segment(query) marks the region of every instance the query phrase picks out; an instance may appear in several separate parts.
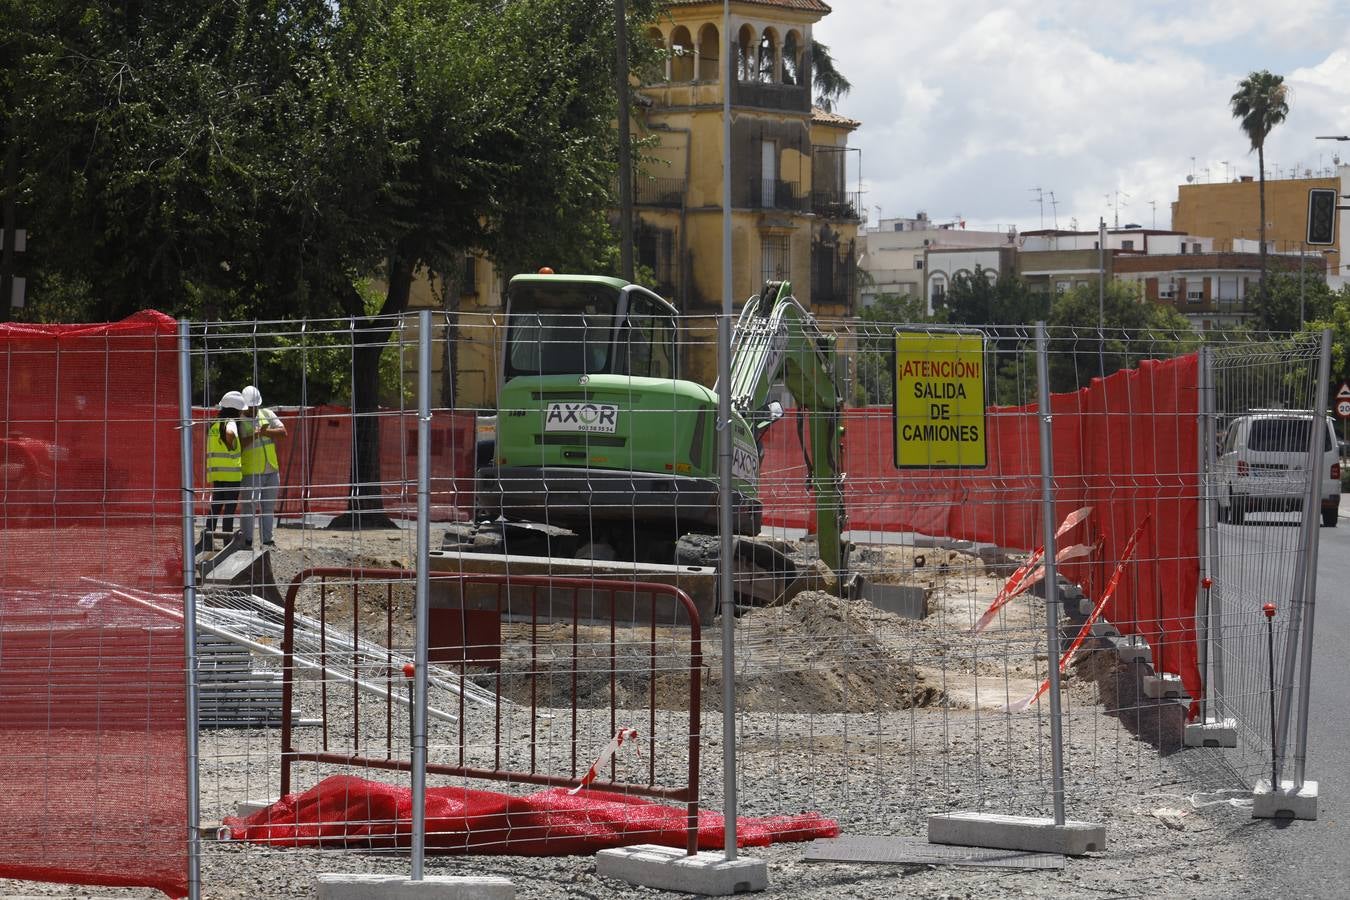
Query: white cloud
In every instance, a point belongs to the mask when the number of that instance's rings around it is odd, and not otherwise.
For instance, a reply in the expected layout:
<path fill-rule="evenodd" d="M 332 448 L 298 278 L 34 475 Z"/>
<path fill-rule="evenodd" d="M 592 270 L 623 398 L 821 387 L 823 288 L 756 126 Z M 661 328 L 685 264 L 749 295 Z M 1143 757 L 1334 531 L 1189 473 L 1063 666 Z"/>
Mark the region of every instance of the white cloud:
<path fill-rule="evenodd" d="M 855 87 L 837 108 L 864 123 L 852 140 L 861 149 L 869 206 L 882 205 L 885 215 L 909 215 L 922 208 L 939 220 L 961 214 L 972 224 L 1039 227 L 1041 214 L 1032 187 L 1054 192 L 1058 207 L 1046 203 L 1045 223 L 1066 226 L 1072 217 L 1086 228 L 1101 214 L 1112 222 L 1117 191 L 1124 192 L 1119 220 L 1150 224 L 1167 225 L 1177 185 L 1193 172 L 1202 181 L 1255 173 L 1256 161 L 1227 107 L 1236 83 L 1249 69 L 1284 65 L 1295 98 L 1288 122 L 1270 136 L 1266 166 L 1287 172 L 1329 165 L 1334 148 L 1312 136 L 1350 131 L 1350 54 L 1342 49 L 1350 32 L 1350 10 L 1333 0 L 1313 0 L 1293 10 L 1260 0 L 1201 1 L 1186 7 L 1158 2 L 1105 6 L 1083 0 L 1050 4 L 1042 0 L 963 0 L 958 4 L 914 4 L 888 0 L 836 0 L 834 12 L 816 26 L 816 38 L 829 45 L 837 66 Z"/>

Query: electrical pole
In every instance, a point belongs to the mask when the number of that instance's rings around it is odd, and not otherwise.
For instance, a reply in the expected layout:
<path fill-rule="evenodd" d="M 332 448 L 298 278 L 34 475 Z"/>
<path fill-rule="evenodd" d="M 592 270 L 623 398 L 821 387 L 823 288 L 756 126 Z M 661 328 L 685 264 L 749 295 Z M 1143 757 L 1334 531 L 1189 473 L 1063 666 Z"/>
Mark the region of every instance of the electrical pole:
<path fill-rule="evenodd" d="M 616 90 L 618 102 L 618 136 L 621 251 L 621 274 L 624 279 L 631 282 L 634 276 L 633 241 L 633 178 L 631 168 L 629 78 L 625 0 L 615 0 L 616 56 Z"/>

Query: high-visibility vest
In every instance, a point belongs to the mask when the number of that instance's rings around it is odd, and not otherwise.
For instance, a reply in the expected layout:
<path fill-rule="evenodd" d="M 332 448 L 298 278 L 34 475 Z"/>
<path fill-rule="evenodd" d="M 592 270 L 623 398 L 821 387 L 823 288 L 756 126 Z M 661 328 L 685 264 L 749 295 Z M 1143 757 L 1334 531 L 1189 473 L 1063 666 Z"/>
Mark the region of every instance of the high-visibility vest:
<path fill-rule="evenodd" d="M 242 455 L 243 475 L 255 475 L 270 471 L 279 471 L 278 455 L 273 440 L 267 436 L 259 436 L 257 440 L 250 445 L 244 447 Z M 245 431 L 240 437 L 253 434 L 269 417 L 269 410 L 260 410 L 257 418 L 251 421 L 242 423 Z"/>
<path fill-rule="evenodd" d="M 237 442 L 234 450 L 230 450 L 224 441 L 223 436 L 225 421 L 217 420 L 208 428 L 206 446 L 206 475 L 208 483 L 238 483 L 242 480 L 243 472 L 240 446 Z"/>

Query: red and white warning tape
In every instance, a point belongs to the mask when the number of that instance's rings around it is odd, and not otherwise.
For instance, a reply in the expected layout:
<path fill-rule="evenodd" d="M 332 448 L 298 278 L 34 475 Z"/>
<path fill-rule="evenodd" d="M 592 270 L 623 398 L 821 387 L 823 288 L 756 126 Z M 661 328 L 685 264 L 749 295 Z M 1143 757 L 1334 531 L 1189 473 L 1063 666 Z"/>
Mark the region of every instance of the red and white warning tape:
<path fill-rule="evenodd" d="M 638 748 L 639 756 L 642 748 L 637 743 L 638 733 L 636 729 L 628 728 L 618 729 L 616 734 L 603 749 L 582 780 L 581 784 L 569 791 L 569 794 L 575 795 L 595 781 L 598 775 L 599 769 L 609 762 L 621 746 L 626 742 L 631 743 Z"/>

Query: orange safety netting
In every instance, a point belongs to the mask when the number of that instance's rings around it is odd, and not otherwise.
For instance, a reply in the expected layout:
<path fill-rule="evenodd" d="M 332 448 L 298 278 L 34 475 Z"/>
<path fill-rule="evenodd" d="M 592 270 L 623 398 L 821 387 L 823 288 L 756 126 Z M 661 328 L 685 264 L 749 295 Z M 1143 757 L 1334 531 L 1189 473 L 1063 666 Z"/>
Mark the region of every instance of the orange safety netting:
<path fill-rule="evenodd" d="M 1192 699 L 1203 694 L 1197 659 L 1194 611 L 1199 578 L 1198 377 L 1198 358 L 1193 354 L 1166 361 L 1143 361 L 1137 369 L 1119 371 L 1076 392 L 1050 395 L 1057 522 L 1074 509 L 1093 506 L 1083 543 L 1102 546 L 1091 558 L 1066 562 L 1059 570 L 1095 600 L 1101 595 L 1134 530 L 1150 518 L 1125 578 L 1102 612 L 1123 633 L 1143 636 L 1151 645 L 1156 671 L 1179 675 Z M 1035 405 L 987 409 L 987 467 L 983 469 L 896 470 L 894 460 L 891 408 L 847 409 L 844 414 L 845 505 L 850 530 L 914 531 L 926 535 L 986 542 L 1027 552 L 1043 543 L 1039 422 Z M 768 432 L 762 474 L 761 493 L 767 525 L 814 528 L 814 498 L 807 493 L 801 452 L 793 429 L 779 427 Z"/>
<path fill-rule="evenodd" d="M 574 794 L 560 787 L 520 796 L 455 787 L 433 787 L 426 790 L 426 849 L 432 852 L 538 856 L 594 853 L 599 850 L 642 843 L 686 847 L 688 818 L 685 810 L 626 795 L 586 789 Z M 344 775 L 333 775 L 302 794 L 290 795 L 246 818 L 226 817 L 230 839 L 290 847 L 374 848 L 410 846 L 412 801 L 411 789 Z M 839 835 L 837 823 L 814 812 L 795 815 L 737 818 L 737 846 L 764 846 L 775 842 L 802 841 Z M 724 846 L 724 818 L 719 814 L 703 811 L 698 814 L 698 844 L 701 849 L 720 849 Z"/>
<path fill-rule="evenodd" d="M 6 832 L 0 847 L 0 876 L 84 884 L 155 887 L 177 897 L 187 888 L 184 635 L 181 625 L 150 614 L 118 594 L 125 589 L 176 592 L 181 588 L 182 525 L 176 324 L 161 314 L 145 311 L 119 323 L 84 326 L 0 325 L 0 611 L 0 819 Z"/>

